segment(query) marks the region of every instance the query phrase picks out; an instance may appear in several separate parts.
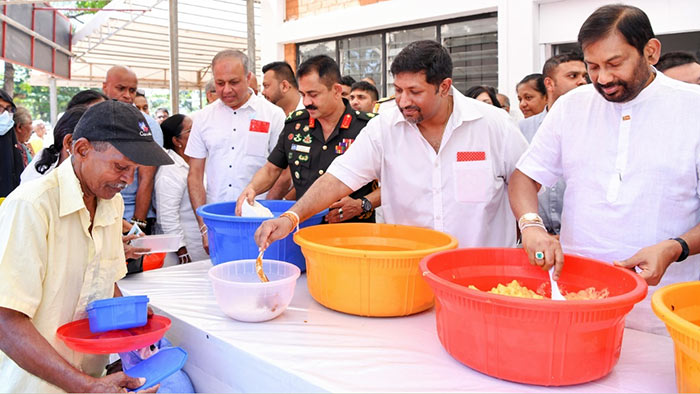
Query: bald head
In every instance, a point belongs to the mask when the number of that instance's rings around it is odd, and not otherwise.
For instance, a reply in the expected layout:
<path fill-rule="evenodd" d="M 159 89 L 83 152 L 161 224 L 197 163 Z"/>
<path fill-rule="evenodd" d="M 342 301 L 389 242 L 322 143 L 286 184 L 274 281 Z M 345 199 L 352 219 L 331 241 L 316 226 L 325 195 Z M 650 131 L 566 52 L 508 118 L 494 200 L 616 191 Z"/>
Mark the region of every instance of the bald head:
<path fill-rule="evenodd" d="M 105 80 L 103 83 L 103 91 L 110 99 L 114 99 L 128 104 L 132 104 L 135 98 L 138 82 L 136 75 L 133 71 L 126 67 L 122 66 L 114 66 L 108 70 Z"/>

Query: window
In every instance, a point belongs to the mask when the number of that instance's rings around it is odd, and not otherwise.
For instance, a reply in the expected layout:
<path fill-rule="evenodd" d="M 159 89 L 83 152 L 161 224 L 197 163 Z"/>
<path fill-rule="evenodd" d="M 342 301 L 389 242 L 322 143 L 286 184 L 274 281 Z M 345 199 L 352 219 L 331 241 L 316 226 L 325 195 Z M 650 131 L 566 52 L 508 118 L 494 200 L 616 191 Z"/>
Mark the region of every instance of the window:
<path fill-rule="evenodd" d="M 308 44 L 303 44 L 298 46 L 299 60 L 299 64 L 308 59 L 314 56 L 321 55 L 325 55 L 329 56 L 337 61 L 336 54 L 336 41 L 335 40 L 331 41 L 327 41 Z"/>
<path fill-rule="evenodd" d="M 477 16 L 404 27 L 400 29 L 385 30 L 315 42 L 298 44 L 298 64 L 314 55 L 325 54 L 338 61 L 341 74 L 351 76 L 357 80 L 370 76 L 375 82 L 381 96 L 385 97 L 393 94 L 393 77 L 390 72 L 391 63 L 399 52 L 410 43 L 419 40 L 434 40 L 442 43 L 451 54 L 453 62 L 453 82 L 455 87 L 462 92 L 474 85 L 486 85 L 497 87 L 498 79 L 498 41 L 496 12 Z"/>
<path fill-rule="evenodd" d="M 393 81 L 393 77 L 390 71 L 390 66 L 396 56 L 402 49 L 412 42 L 422 40 L 432 40 L 437 41 L 437 33 L 435 25 L 421 28 L 413 29 L 400 30 L 386 33 L 387 63 L 387 70 L 386 74 L 387 78 L 386 95 L 389 96 L 394 93 Z"/>
<path fill-rule="evenodd" d="M 338 40 L 341 74 L 344 76 L 349 75 L 359 82 L 362 78 L 371 77 L 380 88 L 383 84 L 382 53 L 382 38 L 381 34 L 373 34 L 364 36 L 354 37 Z"/>
<path fill-rule="evenodd" d="M 441 33 L 442 43 L 451 55 L 453 63 L 453 79 L 455 88 L 463 93 L 469 88 L 476 85 L 486 85 L 496 88 L 498 87 L 498 65 L 497 30 L 497 18 L 487 18 L 441 25 Z"/>

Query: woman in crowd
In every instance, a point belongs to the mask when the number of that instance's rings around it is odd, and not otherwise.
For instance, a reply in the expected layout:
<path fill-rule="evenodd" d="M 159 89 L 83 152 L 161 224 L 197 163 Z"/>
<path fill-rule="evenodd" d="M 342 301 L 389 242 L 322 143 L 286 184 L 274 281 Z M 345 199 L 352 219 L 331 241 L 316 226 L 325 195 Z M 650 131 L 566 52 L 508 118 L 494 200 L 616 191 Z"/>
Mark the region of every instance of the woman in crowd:
<path fill-rule="evenodd" d="M 21 183 L 38 178 L 54 169 L 69 156 L 69 150 L 72 143 L 72 135 L 75 127 L 82 116 L 87 110 L 87 106 L 76 106 L 65 112 L 58 121 L 53 131 L 54 139 L 54 143 L 37 154 L 36 159 L 21 173 Z"/>
<path fill-rule="evenodd" d="M 493 105 L 499 108 L 503 108 L 498 100 L 495 89 L 489 86 L 477 85 L 470 88 L 465 92 L 465 96 L 470 97 L 482 102 Z"/>
<path fill-rule="evenodd" d="M 192 119 L 180 114 L 169 117 L 161 123 L 164 139 L 164 146 L 175 165 L 160 166 L 156 174 L 154 188 L 156 199 L 157 222 L 164 234 L 177 234 L 181 236 L 181 246 L 177 252 L 179 263 L 202 260 L 209 258 L 202 246 L 200 231 L 191 206 L 187 184 L 187 177 L 189 169 L 188 163 L 189 159 L 184 153 L 192 126 Z"/>
<path fill-rule="evenodd" d="M 33 163 L 25 168 L 21 175 L 21 182 L 25 182 L 39 177 L 49 172 L 65 160 L 69 155 L 69 150 L 72 143 L 72 135 L 75 127 L 82 116 L 90 106 L 109 99 L 101 92 L 93 90 L 84 90 L 73 96 L 66 107 L 66 112 L 62 113 L 53 131 L 54 143 L 38 153 Z"/>
<path fill-rule="evenodd" d="M 516 86 L 517 96 L 519 103 L 519 107 L 525 118 L 538 114 L 543 111 L 547 103 L 547 98 L 546 89 L 544 83 L 544 79 L 542 74 L 537 73 L 531 74 L 522 79 Z"/>
<path fill-rule="evenodd" d="M 15 146 L 20 152 L 25 169 L 33 158 L 35 153 L 32 148 L 28 143 L 32 133 L 32 118 L 30 113 L 25 107 L 17 107 L 13 117 L 14 123 L 14 130 L 17 139 L 17 143 Z"/>

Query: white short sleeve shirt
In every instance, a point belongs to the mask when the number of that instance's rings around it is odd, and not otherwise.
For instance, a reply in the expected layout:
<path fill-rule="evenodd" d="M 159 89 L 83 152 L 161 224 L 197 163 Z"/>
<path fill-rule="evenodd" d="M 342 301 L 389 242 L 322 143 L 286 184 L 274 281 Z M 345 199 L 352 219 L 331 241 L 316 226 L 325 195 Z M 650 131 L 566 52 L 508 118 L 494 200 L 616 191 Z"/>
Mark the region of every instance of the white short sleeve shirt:
<path fill-rule="evenodd" d="M 192 158 L 206 159 L 205 167 L 207 196 L 207 203 L 236 200 L 244 188 L 250 181 L 255 173 L 266 163 L 268 154 L 274 149 L 284 125 L 285 116 L 282 110 L 262 97 L 256 96 L 252 91 L 248 101 L 239 108 L 234 110 L 218 100 L 199 111 L 193 118 L 193 125 L 185 153 Z"/>
<path fill-rule="evenodd" d="M 564 251 L 609 262 L 629 258 L 642 248 L 672 237 L 678 237 L 700 222 L 700 199 L 698 192 L 700 185 L 700 87 L 673 80 L 658 72 L 654 80 L 634 99 L 625 103 L 613 103 L 606 100 L 590 85 L 579 87 L 559 99 L 542 123 L 529 148 L 518 164 L 518 169 L 541 184 L 551 187 L 561 175 L 568 184 L 564 196 L 560 239 Z M 700 275 L 700 256 L 692 256 L 683 262 L 671 264 L 660 285 L 681 281 L 698 280 Z M 648 298 L 640 304 L 627 319 L 631 326 L 649 331 L 665 333 L 664 325 L 652 315 Z M 647 313 L 634 318 L 639 309 L 646 309 Z M 653 285 L 649 290 L 649 298 L 654 290 Z"/>
<path fill-rule="evenodd" d="M 354 190 L 374 179 L 380 179 L 382 208 L 386 222 L 430 228 L 446 232 L 456 237 L 462 247 L 493 246 L 514 246 L 516 239 L 516 224 L 507 198 L 507 183 L 518 159 L 527 147 L 527 142 L 503 110 L 466 97 L 453 88 L 454 109 L 443 134 L 442 144 L 437 154 L 416 126 L 406 121 L 396 107 L 371 120 L 346 153 L 335 159 L 327 171 Z"/>

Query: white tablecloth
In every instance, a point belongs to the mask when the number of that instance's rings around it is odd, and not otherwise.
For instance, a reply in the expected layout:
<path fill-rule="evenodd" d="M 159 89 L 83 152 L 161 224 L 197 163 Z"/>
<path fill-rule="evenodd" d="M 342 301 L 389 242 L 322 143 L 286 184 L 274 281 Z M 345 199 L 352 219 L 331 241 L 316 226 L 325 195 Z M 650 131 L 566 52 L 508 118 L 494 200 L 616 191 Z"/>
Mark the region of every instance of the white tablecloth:
<path fill-rule="evenodd" d="M 211 264 L 207 261 L 172 267 L 129 276 L 118 283 L 124 295 L 148 295 L 155 312 L 172 318 L 172 327 L 166 335 L 173 343 L 184 348 L 190 354 L 185 368 L 198 392 L 676 392 L 673 347 L 671 338 L 625 329 L 620 360 L 608 376 L 586 384 L 563 387 L 540 387 L 508 382 L 479 373 L 453 359 L 442 347 L 436 333 L 434 309 L 404 318 L 364 318 L 332 311 L 315 302 L 308 292 L 305 274 L 298 280 L 294 298 L 290 306 L 279 318 L 263 323 L 242 323 L 229 318 L 221 312 L 214 298 L 207 274 Z"/>

